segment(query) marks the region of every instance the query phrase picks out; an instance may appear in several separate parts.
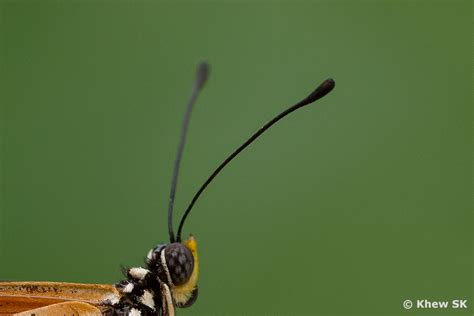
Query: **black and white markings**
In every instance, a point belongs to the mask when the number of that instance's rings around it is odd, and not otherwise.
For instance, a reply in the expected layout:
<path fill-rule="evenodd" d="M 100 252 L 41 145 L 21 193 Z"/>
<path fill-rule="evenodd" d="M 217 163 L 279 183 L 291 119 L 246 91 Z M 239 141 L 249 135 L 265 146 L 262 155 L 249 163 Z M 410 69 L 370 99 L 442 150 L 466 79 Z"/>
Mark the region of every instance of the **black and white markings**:
<path fill-rule="evenodd" d="M 127 270 L 128 277 L 139 281 L 144 280 L 148 273 L 150 273 L 150 271 L 141 267 L 134 267 L 136 268 L 131 268 Z"/>
<path fill-rule="evenodd" d="M 148 307 L 153 310 L 155 310 L 155 304 L 153 294 L 148 290 L 144 290 L 142 295 L 139 299 L 140 303 L 147 306 Z"/>
<path fill-rule="evenodd" d="M 142 313 L 138 310 L 134 308 L 132 308 L 129 313 L 128 316 L 142 316 Z"/>
<path fill-rule="evenodd" d="M 186 257 L 187 253 L 180 248 L 186 248 L 180 244 L 171 244 L 167 245 L 159 245 L 149 251 L 146 260 L 146 268 L 142 267 L 133 267 L 125 270 L 126 279 L 120 282 L 115 285 L 120 294 L 120 299 L 108 300 L 110 301 L 103 303 L 111 307 L 111 311 L 106 315 L 123 316 L 134 316 L 153 315 L 170 316 L 174 315 L 174 305 L 171 292 L 170 287 L 174 286 L 174 281 L 183 282 L 187 281 L 186 276 L 186 271 L 192 270 L 193 264 L 193 258 L 191 253 L 191 263 L 185 261 L 190 257 Z M 167 264 L 171 260 L 173 269 L 170 271 Z M 175 268 L 179 265 L 179 269 Z"/>

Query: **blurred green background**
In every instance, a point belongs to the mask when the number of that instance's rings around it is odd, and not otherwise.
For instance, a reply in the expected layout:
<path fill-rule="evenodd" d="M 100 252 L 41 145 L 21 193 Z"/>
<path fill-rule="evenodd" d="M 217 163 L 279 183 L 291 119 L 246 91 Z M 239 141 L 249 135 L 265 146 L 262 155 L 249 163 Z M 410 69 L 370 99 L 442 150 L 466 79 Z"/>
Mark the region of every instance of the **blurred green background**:
<path fill-rule="evenodd" d="M 471 119 L 472 95 L 472 1 L 407 1 L 199 2 L 38 2 L 2 1 L 1 6 L 1 224 L 0 279 L 114 283 L 121 278 L 120 266 L 140 265 L 149 248 L 167 239 L 166 210 L 171 174 L 181 121 L 198 60 L 208 60 L 213 71 L 194 112 L 181 172 L 176 207 L 176 221 L 199 186 L 222 159 L 275 114 L 306 95 L 325 78 L 332 77 L 338 82 L 335 91 L 315 105 L 292 114 L 249 148 L 212 183 L 189 217 L 184 233 L 194 233 L 200 245 L 201 271 L 199 299 L 191 309 L 178 311 L 180 315 L 358 315 L 473 314 L 470 310 L 403 310 L 404 299 L 452 300 L 467 299 L 473 304 Z"/>

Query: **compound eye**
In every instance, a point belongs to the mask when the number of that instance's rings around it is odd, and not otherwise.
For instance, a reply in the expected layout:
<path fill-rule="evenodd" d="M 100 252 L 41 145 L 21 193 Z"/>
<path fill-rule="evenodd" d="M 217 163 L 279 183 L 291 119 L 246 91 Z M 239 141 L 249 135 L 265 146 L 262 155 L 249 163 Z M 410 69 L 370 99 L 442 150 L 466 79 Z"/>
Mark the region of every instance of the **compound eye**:
<path fill-rule="evenodd" d="M 188 281 L 192 273 L 194 266 L 194 259 L 192 254 L 190 250 L 180 243 L 173 243 L 168 245 L 165 249 L 166 264 L 172 281 L 174 285 L 182 285 Z"/>

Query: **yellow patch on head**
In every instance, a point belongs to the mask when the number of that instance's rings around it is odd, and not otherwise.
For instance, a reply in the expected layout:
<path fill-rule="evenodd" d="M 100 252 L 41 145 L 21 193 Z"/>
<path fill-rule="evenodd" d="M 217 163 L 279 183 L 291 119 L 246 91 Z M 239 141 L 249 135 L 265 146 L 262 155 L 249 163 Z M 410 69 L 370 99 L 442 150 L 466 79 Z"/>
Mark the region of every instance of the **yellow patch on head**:
<path fill-rule="evenodd" d="M 188 281 L 182 285 L 176 286 L 172 286 L 171 290 L 174 300 L 176 304 L 184 304 L 188 301 L 191 296 L 193 291 L 196 287 L 198 279 L 199 271 L 199 263 L 197 251 L 197 243 L 193 235 L 190 235 L 182 244 L 188 249 L 190 250 L 193 256 L 194 261 L 194 265 L 192 273 Z"/>
<path fill-rule="evenodd" d="M 197 256 L 197 243 L 193 235 L 190 235 L 183 243 L 184 246 L 190 250 L 193 254 L 194 256 L 195 252 Z"/>

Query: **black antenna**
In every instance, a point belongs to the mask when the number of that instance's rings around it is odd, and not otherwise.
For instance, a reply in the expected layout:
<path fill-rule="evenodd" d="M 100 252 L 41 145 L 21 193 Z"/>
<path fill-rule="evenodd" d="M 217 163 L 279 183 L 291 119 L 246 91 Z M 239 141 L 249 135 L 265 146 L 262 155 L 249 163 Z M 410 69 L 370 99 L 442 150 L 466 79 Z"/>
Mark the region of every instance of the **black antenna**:
<path fill-rule="evenodd" d="M 175 198 L 178 179 L 180 164 L 182 157 L 191 114 L 199 92 L 206 81 L 209 73 L 209 65 L 205 62 L 201 62 L 198 66 L 195 82 L 194 82 L 191 95 L 187 105 L 182 124 L 180 134 L 180 138 L 175 160 L 171 184 L 168 211 L 168 226 L 170 241 L 172 244 L 175 240 L 173 229 L 173 218 L 172 220 L 174 202 Z"/>
<path fill-rule="evenodd" d="M 256 139 L 270 127 L 281 119 L 292 112 L 306 105 L 310 104 L 323 97 L 327 94 L 335 87 L 335 83 L 333 79 L 327 79 L 322 83 L 309 95 L 304 99 L 280 113 L 262 127 L 256 132 L 221 163 L 199 189 L 188 206 L 180 222 L 177 234 L 177 241 L 181 242 L 181 234 L 184 223 L 192 208 L 201 194 L 223 168 Z"/>

